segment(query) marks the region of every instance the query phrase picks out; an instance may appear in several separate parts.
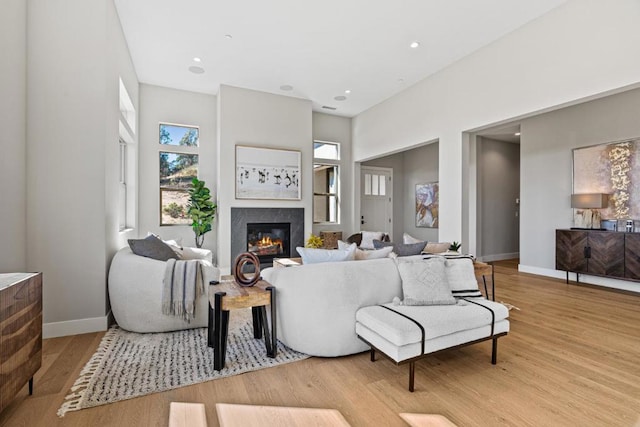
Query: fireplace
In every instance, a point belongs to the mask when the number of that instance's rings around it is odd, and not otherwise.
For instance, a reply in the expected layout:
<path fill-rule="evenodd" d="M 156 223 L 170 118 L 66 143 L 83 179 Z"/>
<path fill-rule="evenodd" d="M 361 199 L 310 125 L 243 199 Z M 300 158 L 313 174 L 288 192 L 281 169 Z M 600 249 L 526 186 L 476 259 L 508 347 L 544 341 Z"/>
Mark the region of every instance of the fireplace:
<path fill-rule="evenodd" d="M 253 253 L 259 258 L 261 265 L 272 262 L 273 258 L 280 257 L 290 257 L 290 245 L 291 223 L 247 223 L 246 242 L 247 251 Z"/>
<path fill-rule="evenodd" d="M 272 266 L 272 259 L 275 257 L 285 257 L 296 256 L 295 248 L 299 246 L 304 246 L 304 233 L 305 229 L 304 216 L 304 208 L 249 208 L 231 207 L 231 218 L 230 265 L 233 266 L 236 257 L 241 253 L 248 251 L 248 226 L 255 224 L 263 224 L 268 226 L 267 232 L 270 233 L 273 224 L 289 224 L 287 241 L 282 244 L 283 253 L 278 255 L 271 254 L 260 257 L 262 269 Z"/>

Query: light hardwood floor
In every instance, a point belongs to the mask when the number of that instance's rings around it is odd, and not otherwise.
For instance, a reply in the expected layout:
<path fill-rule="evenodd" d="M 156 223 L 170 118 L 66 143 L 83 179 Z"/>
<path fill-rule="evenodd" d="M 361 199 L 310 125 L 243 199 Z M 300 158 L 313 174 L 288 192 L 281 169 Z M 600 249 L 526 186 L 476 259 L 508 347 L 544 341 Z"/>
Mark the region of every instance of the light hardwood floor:
<path fill-rule="evenodd" d="M 338 409 L 352 426 L 404 426 L 400 412 L 442 414 L 460 426 L 640 426 L 640 296 L 573 284 L 565 285 L 564 281 L 517 273 L 517 262 L 501 262 L 496 265 L 497 300 L 511 303 L 521 309 L 511 311 L 511 333 L 499 341 L 497 366 L 490 365 L 490 341 L 421 360 L 416 364 L 416 392 L 407 392 L 408 366 L 398 367 L 383 358 L 371 364 L 368 353 L 333 359 L 316 358 L 108 405 L 69 413 L 61 419 L 55 413 L 80 370 L 96 348 L 103 334 L 97 333 L 45 340 L 43 365 L 35 378 L 35 394 L 29 398 L 26 387 L 0 416 L 0 426 L 167 426 L 170 401 L 205 402 L 209 426 L 217 426 L 215 402 Z"/>

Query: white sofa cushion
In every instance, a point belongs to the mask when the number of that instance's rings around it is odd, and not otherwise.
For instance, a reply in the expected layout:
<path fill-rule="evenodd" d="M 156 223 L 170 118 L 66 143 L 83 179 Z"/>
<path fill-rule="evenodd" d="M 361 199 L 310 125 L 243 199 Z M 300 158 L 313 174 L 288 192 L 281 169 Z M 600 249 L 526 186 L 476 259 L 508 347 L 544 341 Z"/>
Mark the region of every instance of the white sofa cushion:
<path fill-rule="evenodd" d="M 382 240 L 384 233 L 380 232 L 362 231 L 362 239 L 360 244 L 360 248 L 365 249 L 374 249 L 374 240 Z"/>
<path fill-rule="evenodd" d="M 490 326 L 492 322 L 492 316 L 490 311 L 476 304 L 461 300 L 456 305 L 420 306 L 397 306 L 390 303 L 383 305 L 407 316 L 421 324 L 425 331 L 425 341 L 463 331 L 475 329 L 485 326 Z M 420 343 L 422 338 L 421 330 L 414 322 L 394 312 L 379 306 L 371 306 L 359 309 L 356 314 L 356 321 L 369 329 L 374 331 L 382 337 L 397 346 L 402 346 L 413 343 Z M 484 299 L 474 299 L 475 302 L 491 309 L 495 316 L 495 323 L 508 318 L 508 309 L 502 304 Z"/>
<path fill-rule="evenodd" d="M 478 287 L 478 283 L 476 278 L 472 259 L 468 258 L 452 258 L 450 259 L 446 259 L 445 266 L 446 277 L 450 288 L 455 297 L 483 297 Z"/>
<path fill-rule="evenodd" d="M 420 261 L 412 262 L 401 262 L 397 264 L 402 281 L 402 286 L 405 305 L 448 305 L 455 304 L 456 300 L 453 296 L 448 284 L 445 269 L 445 260 L 440 257 L 435 257 Z"/>
<path fill-rule="evenodd" d="M 381 249 L 375 250 L 362 250 L 356 247 L 355 256 L 355 260 L 375 259 L 384 258 L 388 257 L 391 253 L 393 249 L 392 247 L 386 247 Z M 351 245 L 338 239 L 338 249 L 343 250 L 348 249 Z"/>
<path fill-rule="evenodd" d="M 354 259 L 357 246 L 354 242 L 345 249 L 322 249 L 298 247 L 296 249 L 302 258 L 303 264 L 308 264 L 332 262 L 349 261 Z"/>

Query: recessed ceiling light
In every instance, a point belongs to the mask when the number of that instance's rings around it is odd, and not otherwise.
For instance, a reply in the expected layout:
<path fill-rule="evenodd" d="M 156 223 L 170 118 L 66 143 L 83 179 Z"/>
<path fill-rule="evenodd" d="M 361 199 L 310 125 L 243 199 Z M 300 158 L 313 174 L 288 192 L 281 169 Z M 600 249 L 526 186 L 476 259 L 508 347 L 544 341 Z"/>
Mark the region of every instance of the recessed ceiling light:
<path fill-rule="evenodd" d="M 187 69 L 189 69 L 189 71 L 195 74 L 202 74 L 205 72 L 204 68 L 197 66 L 191 66 Z"/>
<path fill-rule="evenodd" d="M 420 45 L 421 44 L 417 41 L 414 41 L 410 43 L 410 47 L 414 49 L 419 47 Z"/>
<path fill-rule="evenodd" d="M 520 132 L 517 132 L 513 135 L 518 136 L 522 135 L 521 134 Z"/>
<path fill-rule="evenodd" d="M 339 101 L 343 101 L 347 99 L 347 97 L 342 95 L 338 96 L 336 96 L 335 95 L 334 100 Z"/>
<path fill-rule="evenodd" d="M 225 34 L 224 38 L 225 37 L 227 39 L 231 39 L 234 37 L 230 34 Z"/>
<path fill-rule="evenodd" d="M 351 92 L 352 91 L 348 89 L 346 90 L 345 91 L 346 94 L 350 94 Z"/>
<path fill-rule="evenodd" d="M 284 85 L 280 86 L 280 89 L 284 91 L 289 91 L 293 90 L 293 86 L 289 85 Z"/>
<path fill-rule="evenodd" d="M 201 58 L 197 57 L 195 57 L 194 56 L 193 61 L 199 63 L 201 62 Z"/>

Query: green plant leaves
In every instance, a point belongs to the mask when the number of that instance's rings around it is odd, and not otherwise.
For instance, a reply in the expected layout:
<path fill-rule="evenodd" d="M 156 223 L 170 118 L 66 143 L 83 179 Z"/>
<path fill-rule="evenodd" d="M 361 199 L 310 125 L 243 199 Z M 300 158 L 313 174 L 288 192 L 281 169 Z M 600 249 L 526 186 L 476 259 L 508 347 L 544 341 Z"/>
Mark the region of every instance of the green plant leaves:
<path fill-rule="evenodd" d="M 201 247 L 204 240 L 204 234 L 212 230 L 211 225 L 215 217 L 217 206 L 211 199 L 211 194 L 209 189 L 205 186 L 205 182 L 194 178 L 192 181 L 192 187 L 189 191 L 190 199 L 187 212 L 192 221 L 192 228 L 195 234 L 197 247 Z"/>

